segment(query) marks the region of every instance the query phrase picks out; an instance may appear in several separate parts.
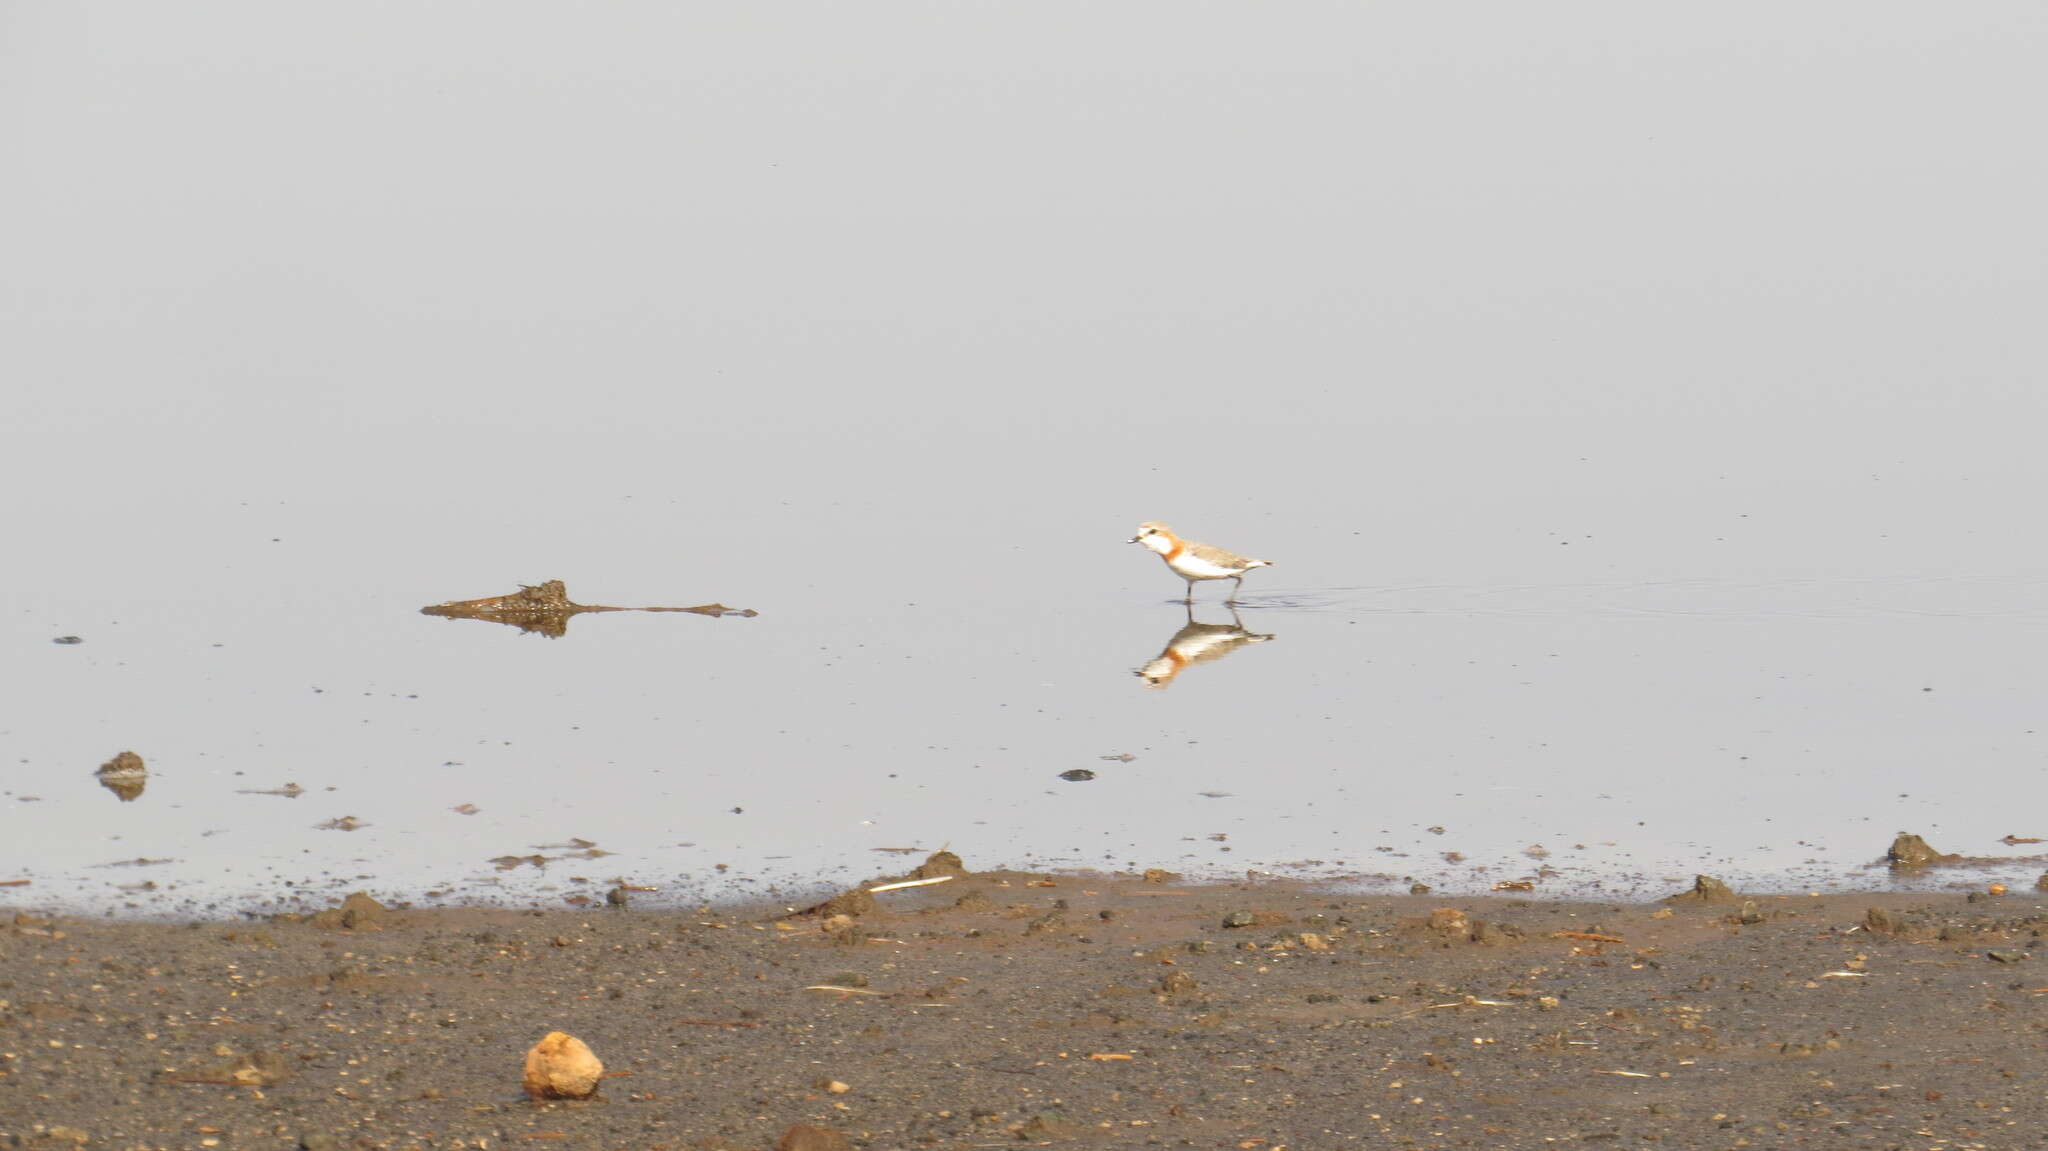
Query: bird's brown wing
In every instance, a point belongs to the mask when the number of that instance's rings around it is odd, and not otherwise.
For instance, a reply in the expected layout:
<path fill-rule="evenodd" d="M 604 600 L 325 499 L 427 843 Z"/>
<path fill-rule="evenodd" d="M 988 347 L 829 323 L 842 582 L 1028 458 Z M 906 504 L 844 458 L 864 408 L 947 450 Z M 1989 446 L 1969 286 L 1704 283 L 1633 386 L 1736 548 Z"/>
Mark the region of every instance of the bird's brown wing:
<path fill-rule="evenodd" d="M 1185 545 L 1187 551 L 1199 558 L 1222 567 L 1243 567 L 1255 561 L 1247 558 L 1207 544 L 1188 542 Z"/>

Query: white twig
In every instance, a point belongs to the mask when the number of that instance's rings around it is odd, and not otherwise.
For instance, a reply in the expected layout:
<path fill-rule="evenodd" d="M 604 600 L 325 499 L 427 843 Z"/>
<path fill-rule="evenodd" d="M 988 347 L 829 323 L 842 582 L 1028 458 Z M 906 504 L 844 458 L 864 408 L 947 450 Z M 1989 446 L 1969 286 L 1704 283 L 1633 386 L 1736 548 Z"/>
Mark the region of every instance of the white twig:
<path fill-rule="evenodd" d="M 927 886 L 951 881 L 955 876 L 943 876 L 939 877 L 903 881 L 871 887 L 866 890 L 871 894 L 901 889 Z"/>

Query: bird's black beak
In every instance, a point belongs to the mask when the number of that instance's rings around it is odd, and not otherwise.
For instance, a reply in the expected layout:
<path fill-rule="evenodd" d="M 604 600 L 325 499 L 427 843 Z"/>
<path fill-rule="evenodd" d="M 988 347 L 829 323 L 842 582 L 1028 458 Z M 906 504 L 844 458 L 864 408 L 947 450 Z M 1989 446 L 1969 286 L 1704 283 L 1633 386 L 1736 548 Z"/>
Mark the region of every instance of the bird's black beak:
<path fill-rule="evenodd" d="M 1125 542 L 1130 543 L 1136 543 L 1141 542 L 1142 536 L 1133 536 Z"/>

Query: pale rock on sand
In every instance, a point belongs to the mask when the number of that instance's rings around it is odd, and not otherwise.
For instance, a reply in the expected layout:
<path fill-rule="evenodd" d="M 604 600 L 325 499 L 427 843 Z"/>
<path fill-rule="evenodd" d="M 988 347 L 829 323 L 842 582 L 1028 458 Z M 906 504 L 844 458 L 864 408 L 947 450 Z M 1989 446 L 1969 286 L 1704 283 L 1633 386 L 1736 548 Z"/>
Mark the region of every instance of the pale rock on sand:
<path fill-rule="evenodd" d="M 575 1037 L 558 1031 L 547 1034 L 527 1054 L 524 1065 L 523 1086 L 528 1095 L 535 1099 L 584 1099 L 593 1095 L 603 1074 L 603 1065 L 587 1045 Z"/>

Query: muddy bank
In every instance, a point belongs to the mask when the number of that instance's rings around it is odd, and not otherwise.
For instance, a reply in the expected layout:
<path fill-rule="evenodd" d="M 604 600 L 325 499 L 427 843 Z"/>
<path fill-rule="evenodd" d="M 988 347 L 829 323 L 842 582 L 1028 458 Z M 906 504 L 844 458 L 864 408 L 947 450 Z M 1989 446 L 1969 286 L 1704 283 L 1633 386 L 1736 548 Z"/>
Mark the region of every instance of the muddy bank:
<path fill-rule="evenodd" d="M 2045 895 L 1701 896 L 1639 905 L 1337 895 L 1289 884 L 1191 886 L 1145 878 L 985 873 L 873 894 L 788 918 L 778 910 L 400 911 L 362 898 L 317 917 L 179 925 L 5 915 L 0 925 L 0 1146 L 156 1147 L 948 1148 L 1059 1145 L 1263 1148 L 1348 1146 L 2009 1147 L 2034 1144 L 2048 1127 L 2048 973 L 2034 953 L 2048 924 Z M 526 1051 L 554 1030 L 586 1042 L 606 1068 L 596 1100 L 532 1102 L 520 1088 Z"/>

